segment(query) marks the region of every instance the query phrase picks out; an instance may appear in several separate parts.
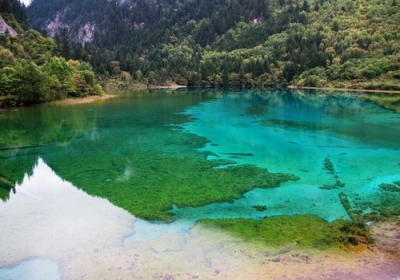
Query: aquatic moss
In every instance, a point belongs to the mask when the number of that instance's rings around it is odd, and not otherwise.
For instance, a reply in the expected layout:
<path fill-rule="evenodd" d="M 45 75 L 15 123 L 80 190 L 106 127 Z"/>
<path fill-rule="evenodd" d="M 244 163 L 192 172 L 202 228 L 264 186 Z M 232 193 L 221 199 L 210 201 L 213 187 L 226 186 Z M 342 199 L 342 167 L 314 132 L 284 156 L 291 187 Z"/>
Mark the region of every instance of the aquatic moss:
<path fill-rule="evenodd" d="M 399 203 L 400 199 L 400 192 L 383 191 L 374 194 L 368 199 L 363 201 L 359 200 L 354 200 L 353 203 L 356 209 L 359 209 L 364 211 L 358 215 L 359 221 L 365 223 L 385 221 L 389 219 L 396 218 L 400 218 L 400 207 Z"/>
<path fill-rule="evenodd" d="M 394 182 L 394 184 L 383 183 L 378 186 L 385 191 L 394 192 L 400 192 L 400 188 L 397 183 Z"/>
<path fill-rule="evenodd" d="M 232 201 L 239 198 L 246 192 L 256 187 L 261 188 L 277 187 L 282 182 L 289 180 L 298 179 L 295 176 L 277 173 L 270 173 L 266 170 L 251 165 L 235 166 L 229 166 L 225 168 L 215 168 L 215 163 L 204 158 L 188 157 L 180 157 L 153 152 L 141 154 L 136 152 L 134 156 L 116 157 L 111 158 L 97 155 L 93 158 L 89 155 L 82 157 L 64 159 L 62 163 L 53 160 L 49 161 L 59 175 L 90 194 L 106 198 L 115 205 L 123 208 L 138 217 L 150 220 L 156 220 L 173 221 L 173 214 L 169 212 L 175 205 L 179 207 L 196 207 L 218 202 Z"/>
<path fill-rule="evenodd" d="M 348 222 L 344 222 L 338 227 L 340 234 L 339 238 L 339 242 L 343 245 L 348 246 L 346 247 L 353 246 L 364 245 L 368 245 L 373 243 L 373 240 L 370 232 L 363 223 L 355 222 L 350 223 Z"/>
<path fill-rule="evenodd" d="M 371 244 L 372 240 L 368 231 L 363 224 L 340 220 L 330 223 L 314 215 L 300 215 L 288 216 L 285 215 L 281 216 L 268 217 L 258 220 L 240 218 L 234 219 L 206 219 L 198 222 L 198 226 L 204 226 L 210 229 L 225 232 L 241 238 L 245 242 L 252 243 L 258 246 L 280 247 L 285 246 L 308 247 L 323 249 L 357 246 L 361 244 Z"/>

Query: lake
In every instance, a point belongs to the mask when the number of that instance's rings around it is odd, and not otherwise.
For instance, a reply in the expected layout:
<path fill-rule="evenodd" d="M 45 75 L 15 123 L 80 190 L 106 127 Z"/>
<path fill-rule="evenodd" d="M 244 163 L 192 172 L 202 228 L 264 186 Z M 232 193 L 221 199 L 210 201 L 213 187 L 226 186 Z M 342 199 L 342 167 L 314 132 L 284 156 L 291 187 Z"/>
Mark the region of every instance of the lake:
<path fill-rule="evenodd" d="M 362 94 L 315 91 L 286 91 L 186 89 L 182 90 L 144 90 L 115 92 L 119 97 L 87 104 L 71 105 L 45 105 L 0 111 L 0 279 L 345 279 L 400 279 L 400 115 L 361 98 Z"/>

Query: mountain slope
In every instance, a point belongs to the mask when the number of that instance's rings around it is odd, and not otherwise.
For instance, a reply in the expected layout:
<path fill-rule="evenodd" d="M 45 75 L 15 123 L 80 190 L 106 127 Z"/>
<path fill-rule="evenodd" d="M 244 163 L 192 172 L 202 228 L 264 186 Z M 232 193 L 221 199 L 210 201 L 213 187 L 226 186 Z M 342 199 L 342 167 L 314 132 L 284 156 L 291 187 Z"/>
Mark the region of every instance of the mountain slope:
<path fill-rule="evenodd" d="M 27 30 L 30 26 L 28 21 L 28 17 L 26 7 L 18 0 L 0 0 L 0 14 L 7 23 L 14 29 L 18 32 L 22 32 L 22 30 Z"/>
<path fill-rule="evenodd" d="M 102 94 L 102 90 L 100 86 L 96 81 L 94 72 L 88 63 L 75 60 L 67 60 L 63 57 L 56 56 L 62 53 L 63 46 L 59 44 L 49 37 L 44 37 L 38 32 L 32 29 L 24 30 L 23 27 L 29 27 L 25 11 L 25 7 L 17 0 L 0 0 L 0 103 L 0 107 L 19 106 L 19 105 L 39 103 L 70 97 L 81 97 L 89 95 L 97 95 Z M 14 29 L 9 29 L 11 25 Z"/>
<path fill-rule="evenodd" d="M 85 45 L 85 51 L 97 72 L 118 77 L 123 73 L 129 73 L 133 80 L 150 84 L 176 83 L 192 85 L 224 85 L 229 86 L 252 85 L 287 85 L 291 83 L 308 86 L 371 87 L 399 89 L 400 63 L 400 9 L 397 0 L 319 0 L 315 1 L 277 0 L 266 1 L 248 0 L 150 0 L 146 1 L 128 0 L 115 2 L 104 0 L 59 0 L 34 0 L 28 8 L 28 12 L 34 26 L 48 31 L 52 36 L 64 28 L 68 29 L 71 40 Z"/>

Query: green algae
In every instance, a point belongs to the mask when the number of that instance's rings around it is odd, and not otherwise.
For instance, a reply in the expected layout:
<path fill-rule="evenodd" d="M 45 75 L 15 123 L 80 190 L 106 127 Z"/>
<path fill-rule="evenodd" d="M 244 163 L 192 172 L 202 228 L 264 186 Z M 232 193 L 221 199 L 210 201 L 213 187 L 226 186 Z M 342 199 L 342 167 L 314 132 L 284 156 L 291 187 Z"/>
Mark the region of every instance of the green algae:
<path fill-rule="evenodd" d="M 400 188 L 398 184 L 398 182 L 394 182 L 393 184 L 383 183 L 378 186 L 385 191 L 394 192 L 400 192 Z"/>
<path fill-rule="evenodd" d="M 254 244 L 257 246 L 275 247 L 279 248 L 285 246 L 314 248 L 323 250 L 332 249 L 336 249 L 342 247 L 356 246 L 362 244 L 371 244 L 373 241 L 367 228 L 362 223 L 356 223 L 340 220 L 330 223 L 314 215 L 298 215 L 290 216 L 285 215 L 281 216 L 267 217 L 260 220 L 256 220 L 240 218 L 234 219 L 207 219 L 199 221 L 198 225 L 207 227 L 213 230 L 226 232 L 240 238 L 245 242 Z"/>
<path fill-rule="evenodd" d="M 346 247 L 362 245 L 367 245 L 375 243 L 370 232 L 364 223 L 356 222 L 342 222 L 338 228 L 340 234 L 338 239 L 340 243 Z"/>
<path fill-rule="evenodd" d="M 380 184 L 380 187 L 383 191 L 375 193 L 369 197 L 368 197 L 363 200 L 353 200 L 354 209 L 357 209 L 359 221 L 365 224 L 369 224 L 372 222 L 379 222 L 386 221 L 389 219 L 400 219 L 400 207 L 399 203 L 400 199 L 400 192 L 384 190 L 382 187 L 388 186 L 390 188 L 394 186 L 395 182 L 392 184 L 384 183 Z"/>
<path fill-rule="evenodd" d="M 136 216 L 144 219 L 170 221 L 174 219 L 173 214 L 167 211 L 172 210 L 174 204 L 178 207 L 196 207 L 218 202 L 232 201 L 239 198 L 246 192 L 256 187 L 261 188 L 277 187 L 282 182 L 297 178 L 290 175 L 275 173 L 270 173 L 263 169 L 252 166 L 229 166 L 225 168 L 215 168 L 215 162 L 200 158 L 166 156 L 165 154 L 152 152 L 143 154 L 135 153 L 135 159 L 128 160 L 129 156 L 124 159 L 115 157 L 111 160 L 106 157 L 96 157 L 96 165 L 82 170 L 82 166 L 89 167 L 94 160 L 86 156 L 79 160 L 70 159 L 64 160 L 63 165 L 69 165 L 68 169 L 62 168 L 57 172 L 61 177 L 66 178 L 89 194 L 106 198 L 115 205 L 124 208 Z M 75 170 L 72 175 L 71 170 Z"/>

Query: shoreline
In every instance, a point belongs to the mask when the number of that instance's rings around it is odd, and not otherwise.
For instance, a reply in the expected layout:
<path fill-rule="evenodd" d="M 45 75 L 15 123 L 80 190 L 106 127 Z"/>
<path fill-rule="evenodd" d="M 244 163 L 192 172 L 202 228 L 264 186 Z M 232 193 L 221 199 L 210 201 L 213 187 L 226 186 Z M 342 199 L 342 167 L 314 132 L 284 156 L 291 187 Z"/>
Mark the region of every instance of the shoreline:
<path fill-rule="evenodd" d="M 342 88 L 337 88 L 327 87 L 323 88 L 317 87 L 300 87 L 292 85 L 288 86 L 289 89 L 300 89 L 298 90 L 305 89 L 319 90 L 328 91 L 335 91 L 348 92 L 369 93 L 380 93 L 399 94 L 400 96 L 400 91 L 394 90 L 384 90 L 376 89 L 372 90 L 366 89 L 362 89 Z"/>
<path fill-rule="evenodd" d="M 117 95 L 108 94 L 104 94 L 102 95 L 94 95 L 83 97 L 73 98 L 69 98 L 61 100 L 59 100 L 47 103 L 48 104 L 65 105 L 69 105 L 84 104 L 93 102 L 101 100 L 106 100 L 112 98 L 117 97 Z"/>
<path fill-rule="evenodd" d="M 148 84 L 147 89 L 176 89 L 187 88 L 187 86 L 183 85 L 164 85 L 166 86 L 162 85 L 149 85 Z"/>

